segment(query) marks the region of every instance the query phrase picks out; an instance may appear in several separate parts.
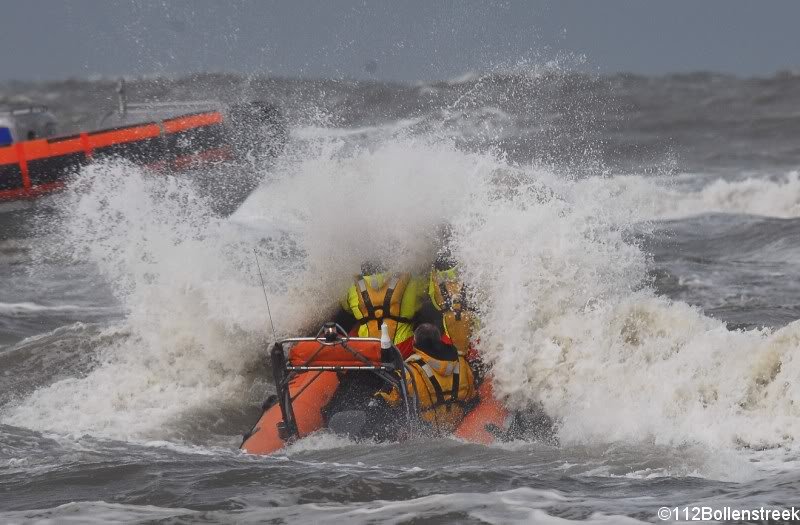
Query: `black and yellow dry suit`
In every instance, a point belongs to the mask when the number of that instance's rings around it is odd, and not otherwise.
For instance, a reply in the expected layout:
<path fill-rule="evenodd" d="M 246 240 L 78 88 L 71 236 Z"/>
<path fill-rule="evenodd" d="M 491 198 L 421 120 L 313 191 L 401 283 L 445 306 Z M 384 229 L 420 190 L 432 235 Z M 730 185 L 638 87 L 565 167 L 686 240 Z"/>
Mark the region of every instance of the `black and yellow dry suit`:
<path fill-rule="evenodd" d="M 453 346 L 448 359 L 438 359 L 417 348 L 407 360 L 406 382 L 410 401 L 418 403 L 420 418 L 438 431 L 444 433 L 453 432 L 461 421 L 470 405 L 477 395 L 472 369 L 464 356 L 458 354 Z M 401 401 L 400 390 L 396 387 L 387 393 L 379 393 L 390 407 L 397 407 Z"/>
<path fill-rule="evenodd" d="M 460 279 L 456 267 L 441 270 L 433 268 L 429 277 L 428 291 L 432 304 L 442 314 L 442 326 L 445 333 L 450 339 L 461 355 L 467 355 L 470 345 L 470 341 L 476 321 L 475 314 L 467 307 L 465 286 Z"/>
<path fill-rule="evenodd" d="M 420 310 L 424 293 L 424 282 L 405 273 L 395 274 L 378 273 L 371 275 L 357 275 L 341 305 L 347 312 L 354 316 L 359 326 L 358 337 L 381 337 L 380 325 L 384 322 L 388 325 L 390 334 L 395 344 L 405 341 L 413 335 L 412 317 Z"/>

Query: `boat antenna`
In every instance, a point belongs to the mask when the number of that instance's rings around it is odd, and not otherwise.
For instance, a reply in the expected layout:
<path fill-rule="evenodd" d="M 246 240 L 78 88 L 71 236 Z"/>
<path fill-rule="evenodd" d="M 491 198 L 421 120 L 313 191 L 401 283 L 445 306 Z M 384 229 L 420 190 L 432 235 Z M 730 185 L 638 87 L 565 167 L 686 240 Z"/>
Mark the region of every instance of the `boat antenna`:
<path fill-rule="evenodd" d="M 127 100 L 126 85 L 124 77 L 120 77 L 118 82 L 116 90 L 118 95 L 118 111 L 121 117 L 124 119 L 127 117 Z"/>
<path fill-rule="evenodd" d="M 261 269 L 259 260 L 257 252 L 255 248 L 253 248 L 253 251 L 258 270 L 259 275 L 266 304 L 271 327 L 273 334 L 274 340 L 277 341 L 278 340 L 273 320 L 271 313 L 270 306 L 266 289 L 263 276 Z"/>

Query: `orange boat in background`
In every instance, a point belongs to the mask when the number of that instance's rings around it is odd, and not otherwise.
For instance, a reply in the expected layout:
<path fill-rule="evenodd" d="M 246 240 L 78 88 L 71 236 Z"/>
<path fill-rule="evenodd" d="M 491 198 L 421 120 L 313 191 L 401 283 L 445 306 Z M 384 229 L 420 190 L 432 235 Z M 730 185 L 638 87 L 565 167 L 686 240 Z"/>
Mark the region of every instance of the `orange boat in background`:
<path fill-rule="evenodd" d="M 124 84 L 120 85 L 120 112 L 107 115 L 102 121 L 112 127 L 62 136 L 49 136 L 55 128 L 54 118 L 44 106 L 24 108 L 0 113 L 0 200 L 32 198 L 63 187 L 67 178 L 92 161 L 116 157 L 159 170 L 182 170 L 207 162 L 236 159 L 245 152 L 257 149 L 274 156 L 280 151 L 286 139 L 286 126 L 281 114 L 273 104 L 254 102 L 226 107 L 214 102 L 200 102 L 128 105 L 124 97 Z"/>
<path fill-rule="evenodd" d="M 275 343 L 270 355 L 270 365 L 274 376 L 277 393 L 262 405 L 263 412 L 258 421 L 245 436 L 240 449 L 250 454 L 270 454 L 290 443 L 325 427 L 329 424 L 325 410 L 340 387 L 339 374 L 354 372 L 369 372 L 376 375 L 389 386 L 397 386 L 399 391 L 405 395 L 408 386 L 405 382 L 405 374 L 396 373 L 405 366 L 402 356 L 395 346 L 381 349 L 380 339 L 350 337 L 337 325 L 328 322 L 315 337 L 286 339 Z M 489 444 L 500 436 L 499 429 L 508 428 L 510 413 L 493 397 L 490 382 L 485 381 L 479 390 L 479 403 L 467 415 L 456 431 L 455 435 L 469 441 Z M 411 399 L 405 396 L 398 417 L 405 418 L 411 434 L 418 423 L 417 408 Z"/>

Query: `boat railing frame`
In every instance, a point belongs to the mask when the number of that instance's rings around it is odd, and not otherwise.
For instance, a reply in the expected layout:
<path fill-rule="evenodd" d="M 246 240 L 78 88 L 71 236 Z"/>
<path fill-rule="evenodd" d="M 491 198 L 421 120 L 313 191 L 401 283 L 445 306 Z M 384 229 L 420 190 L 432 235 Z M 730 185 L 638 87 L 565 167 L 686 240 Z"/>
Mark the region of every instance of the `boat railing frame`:
<path fill-rule="evenodd" d="M 277 391 L 278 402 L 283 420 L 277 424 L 279 435 L 286 443 L 301 437 L 293 409 L 293 402 L 324 372 L 368 371 L 376 375 L 389 385 L 398 389 L 401 394 L 402 408 L 410 429 L 414 427 L 417 420 L 418 406 L 409 399 L 406 377 L 411 377 L 413 382 L 413 375 L 404 373 L 408 368 L 400 352 L 393 343 L 388 349 L 381 349 L 381 365 L 374 363 L 349 344 L 353 342 L 372 342 L 380 344 L 380 338 L 350 337 L 340 325 L 333 323 L 326 323 L 314 337 L 300 337 L 288 338 L 276 341 L 270 353 L 270 362 Z M 363 365 L 313 365 L 314 358 L 324 347 L 339 346 L 364 363 Z M 321 346 L 301 365 L 293 365 L 287 357 L 285 345 L 303 342 L 316 342 Z M 291 380 L 302 373 L 317 372 L 316 376 L 302 387 L 293 397 L 288 387 Z M 411 386 L 416 390 L 416 383 Z"/>

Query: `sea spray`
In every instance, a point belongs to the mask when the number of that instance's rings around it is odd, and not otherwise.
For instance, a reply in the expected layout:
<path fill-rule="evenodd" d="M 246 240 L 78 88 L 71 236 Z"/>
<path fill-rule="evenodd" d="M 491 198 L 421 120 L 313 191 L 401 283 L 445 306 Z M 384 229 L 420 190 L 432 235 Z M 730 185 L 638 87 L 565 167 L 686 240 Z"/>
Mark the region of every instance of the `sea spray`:
<path fill-rule="evenodd" d="M 800 323 L 794 323 L 773 334 L 769 330 L 731 331 L 721 322 L 704 316 L 697 308 L 656 296 L 646 282 L 647 256 L 624 235 L 643 212 L 613 188 L 619 181 L 598 178 L 574 181 L 558 180 L 530 169 L 527 180 L 518 177 L 513 190 L 499 193 L 487 187 L 472 220 L 463 221 L 457 231 L 457 252 L 466 276 L 480 301 L 481 327 L 478 335 L 485 358 L 492 364 L 497 390 L 513 406 L 521 408 L 536 402 L 559 421 L 559 436 L 563 442 L 582 443 L 613 442 L 650 442 L 673 445 L 698 442 L 716 447 L 792 447 L 797 431 L 800 369 L 792 355 L 798 347 Z M 542 198 L 542 192 L 529 190 L 545 180 L 554 197 Z"/>
<path fill-rule="evenodd" d="M 129 164 L 113 162 L 88 166 L 61 197 L 62 215 L 60 249 L 73 259 L 90 261 L 110 284 L 127 313 L 120 329 L 128 335 L 115 338 L 97 353 L 100 365 L 84 377 L 69 378 L 36 391 L 26 402 L 5 411 L 3 421 L 30 428 L 93 433 L 118 437 L 170 435 L 173 423 L 188 411 L 206 409 L 225 402 L 245 390 L 244 372 L 252 365 L 263 342 L 260 289 L 250 285 L 249 270 L 235 254 L 236 244 L 228 242 L 224 224 L 215 218 L 185 179 L 151 173 Z"/>

